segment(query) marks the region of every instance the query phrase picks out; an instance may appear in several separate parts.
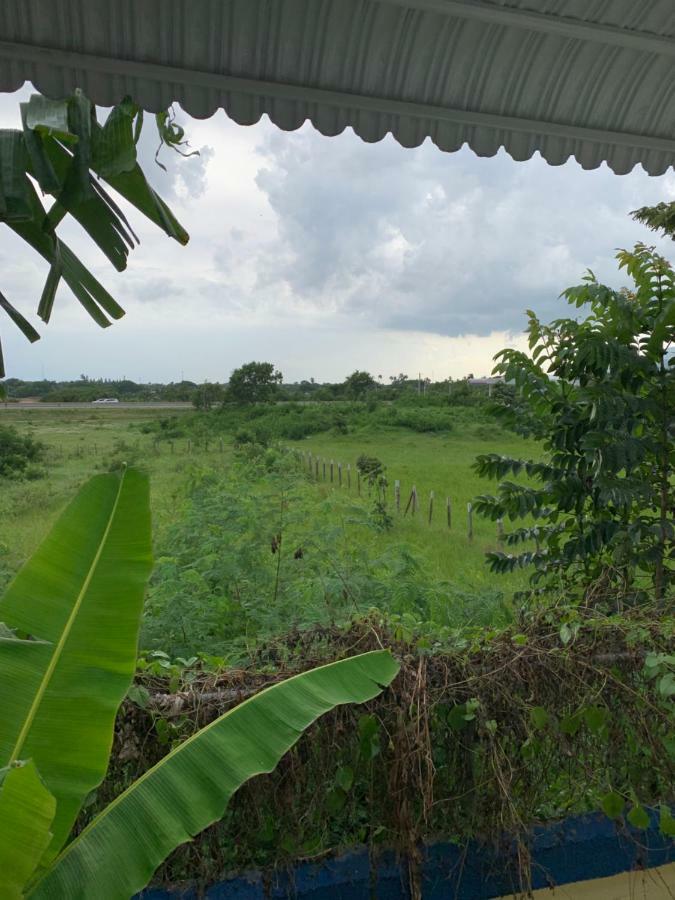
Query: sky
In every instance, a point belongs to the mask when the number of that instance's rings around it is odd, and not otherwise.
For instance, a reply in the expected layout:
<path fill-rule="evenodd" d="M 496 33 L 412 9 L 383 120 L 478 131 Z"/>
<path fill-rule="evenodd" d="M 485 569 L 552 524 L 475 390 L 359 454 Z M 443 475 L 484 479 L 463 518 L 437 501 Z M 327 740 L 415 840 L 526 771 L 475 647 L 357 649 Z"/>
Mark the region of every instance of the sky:
<path fill-rule="evenodd" d="M 73 221 L 64 223 L 59 232 L 127 311 L 126 317 L 102 331 L 61 284 L 48 327 L 34 316 L 47 268 L 42 259 L 4 227 L 0 233 L 0 289 L 38 328 L 43 340 L 31 346 L 4 316 L 0 323 L 7 375 L 24 379 L 127 378 L 137 381 L 226 381 L 232 369 L 253 359 L 274 362 L 289 383 L 303 378 L 339 382 L 358 367 L 387 380 L 398 373 L 440 379 L 490 374 L 494 354 L 504 347 L 524 347 L 525 309 L 533 309 L 545 322 L 569 312 L 559 292 L 580 281 L 587 268 L 617 289 L 627 283 L 614 258 L 616 250 L 643 240 L 672 255 L 673 244 L 629 219 L 631 209 L 675 198 L 675 174 L 649 178 L 639 166 L 628 175 L 616 176 L 605 166 L 587 173 L 573 160 L 555 168 L 537 157 L 516 163 L 502 150 L 493 158 L 479 158 L 466 147 L 454 154 L 442 153 L 429 140 L 416 150 L 403 148 L 390 136 L 376 144 L 365 144 L 349 129 L 336 138 L 323 137 L 308 123 L 294 133 L 282 132 L 265 117 L 254 127 L 237 126 L 222 110 L 206 121 L 192 119 L 175 109 L 198 156 L 183 158 L 165 147 L 160 154 L 166 173 L 154 161 L 158 140 L 152 116 L 147 116 L 138 154 L 146 175 L 192 236 L 183 248 L 129 207 L 126 212 L 141 242 L 119 274 Z M 29 84 L 16 93 L 0 95 L 0 127 L 19 127 L 19 103 L 32 93 Z"/>

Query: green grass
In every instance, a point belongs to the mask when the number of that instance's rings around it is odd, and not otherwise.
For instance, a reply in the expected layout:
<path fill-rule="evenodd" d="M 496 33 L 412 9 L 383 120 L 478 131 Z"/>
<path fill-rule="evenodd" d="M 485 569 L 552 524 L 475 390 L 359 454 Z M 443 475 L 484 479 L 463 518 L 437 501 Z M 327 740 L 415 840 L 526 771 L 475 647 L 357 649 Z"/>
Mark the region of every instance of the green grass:
<path fill-rule="evenodd" d="M 484 561 L 484 554 L 499 547 L 496 524 L 473 515 L 473 539 L 469 541 L 467 506 L 478 494 L 492 492 L 492 485 L 474 473 L 471 467 L 477 454 L 492 452 L 524 456 L 534 451 L 533 446 L 520 438 L 499 432 L 497 437 L 490 439 L 488 430 L 482 425 L 479 438 L 475 434 L 464 436 L 455 430 L 446 435 L 421 434 L 398 430 L 375 433 L 365 431 L 347 435 L 317 435 L 292 445 L 298 449 L 335 462 L 334 472 L 339 461 L 343 466 L 343 490 L 346 490 L 346 466 L 350 462 L 352 470 L 352 492 L 355 493 L 355 461 L 361 453 L 380 458 L 387 468 L 389 502 L 393 504 L 394 482 L 397 478 L 401 484 L 401 508 L 392 531 L 381 535 L 379 541 L 386 542 L 393 536 L 420 550 L 434 567 L 439 577 L 450 580 L 469 591 L 479 591 L 487 587 L 498 587 L 507 592 L 521 588 L 525 582 L 523 574 L 496 577 L 490 573 Z M 420 507 L 414 517 L 404 513 L 413 484 L 417 489 Z M 435 495 L 432 522 L 428 522 L 429 496 L 432 489 Z M 451 501 L 451 529 L 447 527 L 446 497 Z M 330 490 L 330 485 L 323 485 L 321 466 L 319 490 Z"/>
<path fill-rule="evenodd" d="M 195 447 L 192 456 L 186 453 L 186 441 L 177 442 L 173 455 L 168 445 L 155 448 L 153 435 L 143 434 L 141 425 L 167 414 L 163 411 L 122 409 L 44 410 L 40 409 L 22 410 L 0 410 L 0 423 L 13 426 L 47 445 L 47 478 L 28 482 L 4 479 L 0 492 L 0 567 L 13 572 L 34 551 L 59 514 L 85 480 L 92 475 L 109 469 L 112 464 L 123 460 L 144 465 L 150 471 L 152 484 L 151 499 L 155 540 L 172 519 L 177 505 L 185 495 L 189 473 L 197 466 L 222 464 L 222 457 L 215 446 L 207 453 Z"/>
<path fill-rule="evenodd" d="M 493 487 L 473 474 L 471 466 L 476 454 L 494 451 L 519 456 L 531 454 L 533 448 L 524 441 L 471 418 L 464 410 L 452 430 L 443 434 L 420 433 L 397 427 L 360 425 L 349 434 L 326 432 L 292 443 L 293 447 L 335 461 L 334 483 L 308 484 L 307 516 L 323 535 L 331 527 L 341 529 L 346 541 L 367 549 L 374 559 L 381 559 L 393 545 L 407 545 L 434 579 L 451 584 L 455 604 L 461 604 L 464 592 L 472 605 L 482 594 L 490 604 L 501 594 L 506 598 L 525 585 L 526 577 L 522 572 L 507 577 L 491 575 L 484 561 L 484 552 L 499 547 L 496 525 L 474 516 L 472 541 L 467 536 L 467 503 Z M 232 457 L 231 435 L 223 434 L 223 450 L 220 437 L 211 435 L 208 447 L 197 437 L 205 422 L 188 411 L 178 410 L 172 427 L 180 432 L 173 442 L 157 440 L 159 420 L 167 420 L 167 411 L 142 409 L 22 410 L 0 411 L 0 421 L 28 433 L 48 446 L 47 477 L 33 482 L 5 481 L 0 496 L 0 580 L 12 572 L 31 554 L 65 505 L 88 477 L 123 461 L 144 466 L 150 473 L 154 539 L 158 554 L 163 552 L 168 527 L 182 520 L 190 488 L 201 473 L 224 471 Z M 389 485 L 388 497 L 394 521 L 391 531 L 378 531 L 351 523 L 349 512 L 346 464 L 351 463 L 351 494 L 358 505 L 355 461 L 361 453 L 380 458 L 386 466 Z M 403 512 L 414 483 L 417 488 L 420 505 L 415 515 Z M 393 508 L 395 478 L 401 481 L 401 509 L 398 514 Z M 452 528 L 447 527 L 446 496 L 452 500 Z M 435 491 L 433 519 L 428 521 L 429 491 Z M 371 502 L 363 485 L 360 506 L 366 511 Z M 343 488 L 337 484 L 337 462 L 343 463 Z M 188 454 L 188 434 L 193 434 L 191 450 Z M 322 503 L 329 496 L 336 502 Z"/>

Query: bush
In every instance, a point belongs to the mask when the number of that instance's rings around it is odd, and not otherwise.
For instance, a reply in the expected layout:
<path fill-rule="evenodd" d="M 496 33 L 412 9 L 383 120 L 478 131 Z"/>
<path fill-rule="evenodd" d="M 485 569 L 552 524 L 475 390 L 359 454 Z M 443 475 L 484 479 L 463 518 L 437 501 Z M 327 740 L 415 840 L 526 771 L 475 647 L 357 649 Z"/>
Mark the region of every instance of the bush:
<path fill-rule="evenodd" d="M 452 430 L 451 411 L 446 407 L 445 409 L 435 408 L 413 410 L 409 408 L 395 410 L 395 424 L 420 433 L 435 432 L 446 432 Z"/>
<path fill-rule="evenodd" d="M 0 477 L 13 478 L 26 478 L 30 480 L 41 477 L 45 473 L 36 465 L 44 459 L 45 446 L 28 435 L 22 435 L 12 426 L 0 426 Z"/>
<path fill-rule="evenodd" d="M 388 527 L 391 521 L 378 485 L 369 498 L 323 497 L 297 468 L 293 457 L 273 447 L 265 448 L 253 441 L 241 442 L 236 461 L 225 473 L 211 474 L 198 481 L 183 511 L 160 544 L 148 598 L 142 640 L 145 647 L 183 656 L 199 652 L 216 654 L 238 663 L 259 642 L 295 627 L 333 626 L 376 607 L 393 614 L 411 613 L 427 621 L 448 621 L 449 586 L 439 581 L 422 558 L 401 543 L 382 549 L 372 537 Z M 346 520 L 348 527 L 335 525 Z"/>

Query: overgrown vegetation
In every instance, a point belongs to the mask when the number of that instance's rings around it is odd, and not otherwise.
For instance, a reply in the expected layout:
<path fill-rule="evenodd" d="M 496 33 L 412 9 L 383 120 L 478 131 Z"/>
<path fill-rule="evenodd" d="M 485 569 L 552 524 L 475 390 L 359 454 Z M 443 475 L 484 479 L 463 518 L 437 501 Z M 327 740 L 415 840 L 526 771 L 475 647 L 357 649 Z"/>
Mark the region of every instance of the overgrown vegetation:
<path fill-rule="evenodd" d="M 21 434 L 13 427 L 0 425 L 0 478 L 20 478 L 31 480 L 44 476 L 44 471 L 38 464 L 44 460 L 44 445 L 30 436 Z"/>
<path fill-rule="evenodd" d="M 107 767 L 115 715 L 130 686 L 136 662 L 138 630 L 146 581 L 152 565 L 147 477 L 129 468 L 118 475 L 97 476 L 85 485 L 44 542 L 0 599 L 0 679 L 4 696 L 11 695 L 0 722 L 0 886 L 3 896 L 15 898 L 98 897 L 107 900 L 123 900 L 144 887 L 157 867 L 173 849 L 221 818 L 232 795 L 253 775 L 271 771 L 309 725 L 337 705 L 370 701 L 394 678 L 400 668 L 389 652 L 381 650 L 345 659 L 277 684 L 234 710 L 228 711 L 170 752 L 69 839 L 69 833 L 90 792 L 99 786 Z M 163 806 L 168 793 L 172 808 Z"/>
<path fill-rule="evenodd" d="M 533 823 L 600 808 L 620 826 L 645 827 L 654 808 L 665 835 L 675 834 L 669 806 L 674 781 L 672 699 L 674 689 L 673 623 L 652 609 L 607 618 L 586 610 L 552 604 L 507 629 L 467 629 L 429 644 L 429 634 L 374 614 L 344 629 L 324 627 L 294 632 L 265 644 L 252 654 L 248 669 L 207 670 L 219 661 L 175 660 L 152 653 L 143 660 L 134 702 L 128 702 L 118 721 L 114 767 L 96 802 L 101 803 L 194 730 L 259 688 L 296 671 L 357 649 L 390 645 L 403 662 L 401 675 L 381 698 L 362 711 L 339 710 L 313 729 L 273 774 L 252 782 L 237 796 L 222 822 L 193 844 L 179 850 L 158 875 L 158 883 L 175 884 L 188 879 L 205 885 L 252 866 L 280 867 L 298 858 L 316 859 L 356 844 L 366 844 L 376 860 L 379 849 L 394 845 L 408 863 L 412 888 L 418 883 L 423 841 L 449 837 L 461 843 L 473 836 L 492 846 L 506 840 L 514 891 L 528 888 L 530 874 L 528 846 Z"/>
<path fill-rule="evenodd" d="M 499 590 L 466 590 L 456 581 L 442 580 L 421 551 L 401 540 L 379 539 L 383 529 L 392 525 L 392 518 L 383 502 L 382 463 L 363 457 L 364 485 L 370 472 L 373 494 L 360 497 L 337 491 L 322 493 L 307 479 L 293 455 L 245 441 L 239 447 L 239 460 L 220 475 L 210 471 L 197 476 L 180 520 L 170 528 L 158 547 L 157 562 L 150 588 L 142 637 L 143 646 L 185 657 L 201 652 L 220 657 L 235 665 L 243 661 L 256 646 L 291 627 L 302 629 L 317 625 L 335 628 L 377 606 L 409 627 L 421 623 L 439 635 L 468 623 L 492 624 L 509 619 L 509 606 Z"/>
<path fill-rule="evenodd" d="M 264 685 L 357 650 L 392 646 L 403 663 L 401 676 L 389 692 L 363 712 L 333 712 L 274 774 L 244 788 L 221 821 L 192 846 L 181 849 L 158 876 L 161 882 L 217 880 L 228 870 L 316 857 L 356 843 L 395 847 L 408 861 L 412 896 L 418 897 L 422 842 L 440 836 L 515 841 L 514 890 L 529 888 L 528 840 L 533 823 L 599 808 L 621 828 L 644 829 L 656 813 L 663 834 L 672 837 L 675 665 L 673 653 L 673 360 L 675 280 L 667 262 L 641 245 L 619 259 L 636 286 L 615 292 L 591 277 L 564 293 L 580 314 L 545 325 L 529 314 L 530 354 L 503 351 L 498 366 L 506 381 L 489 397 L 466 382 L 437 391 L 393 378 L 390 394 L 367 373 L 357 372 L 323 403 L 267 402 L 279 388 L 273 369 L 269 395 L 225 404 L 204 384 L 198 412 L 157 416 L 108 435 L 104 452 L 91 454 L 89 465 L 107 471 L 139 458 L 158 473 L 166 515 L 157 540 L 158 559 L 145 610 L 139 675 L 118 723 L 112 771 L 79 825 L 186 737 Z M 416 518 L 391 504 L 394 478 L 430 505 Z M 452 498 L 452 516 L 432 519 L 431 491 Z M 461 519 L 470 500 L 487 516 L 469 536 Z M 476 498 L 479 475 L 500 479 L 497 495 Z M 534 567 L 532 589 L 510 599 L 520 573 Z M 339 461 L 353 463 L 347 488 Z M 82 436 L 68 438 L 80 461 Z M 486 550 L 492 573 L 477 565 Z M 504 534 L 503 519 L 518 525 Z M 482 449 L 475 472 L 468 466 Z"/>
<path fill-rule="evenodd" d="M 507 481 L 500 483 L 498 495 L 478 497 L 476 508 L 493 519 L 530 519 L 534 521 L 505 535 L 511 547 L 535 541 L 535 548 L 515 555 L 497 551 L 489 554 L 493 571 L 508 571 L 519 566 L 534 565 L 533 583 L 544 589 L 614 606 L 670 597 L 675 573 L 673 554 L 675 531 L 675 357 L 668 353 L 675 340 L 675 278 L 668 262 L 641 244 L 631 253 L 619 252 L 619 263 L 634 280 L 634 289 L 615 291 L 599 283 L 591 272 L 582 285 L 563 292 L 570 305 L 591 312 L 585 319 L 559 319 L 546 327 L 530 312 L 528 331 L 531 355 L 510 349 L 500 353 L 497 370 L 516 385 L 516 400 L 500 408 L 502 421 L 518 432 L 540 441 L 544 459 L 519 460 L 495 454 L 479 456 L 476 470 L 483 476 L 499 478 L 524 472 L 539 484 L 534 487 Z"/>

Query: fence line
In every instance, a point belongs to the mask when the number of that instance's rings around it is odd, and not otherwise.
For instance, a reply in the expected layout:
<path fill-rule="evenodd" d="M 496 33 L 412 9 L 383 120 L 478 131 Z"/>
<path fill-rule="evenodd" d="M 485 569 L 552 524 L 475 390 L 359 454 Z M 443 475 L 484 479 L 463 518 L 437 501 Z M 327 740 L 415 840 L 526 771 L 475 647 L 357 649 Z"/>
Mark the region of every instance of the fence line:
<path fill-rule="evenodd" d="M 327 461 L 313 455 L 311 451 L 306 452 L 295 448 L 286 447 L 287 452 L 293 452 L 297 458 L 307 464 L 308 471 L 311 477 L 313 470 L 315 479 L 319 482 L 319 461 L 321 464 L 323 481 L 337 482 L 337 487 L 342 488 L 345 482 L 344 474 L 346 473 L 346 485 L 350 492 L 352 487 L 351 462 L 344 466 L 342 462 L 331 459 L 327 467 Z M 401 479 L 395 479 L 393 485 L 395 511 L 404 517 L 410 514 L 413 518 L 420 508 L 419 494 L 416 485 L 412 485 L 406 504 L 401 514 Z M 466 536 L 470 541 L 474 538 L 473 503 L 467 502 Z M 430 490 L 429 495 L 426 522 L 430 527 L 433 523 L 436 499 L 435 490 Z M 447 494 L 445 498 L 446 518 L 446 526 L 449 532 L 453 528 L 452 499 Z M 500 518 L 496 522 L 496 539 L 500 544 L 505 541 L 504 521 Z M 358 494 L 361 494 L 361 474 L 357 467 L 356 472 L 356 485 Z M 337 480 L 333 475 L 337 466 Z"/>

